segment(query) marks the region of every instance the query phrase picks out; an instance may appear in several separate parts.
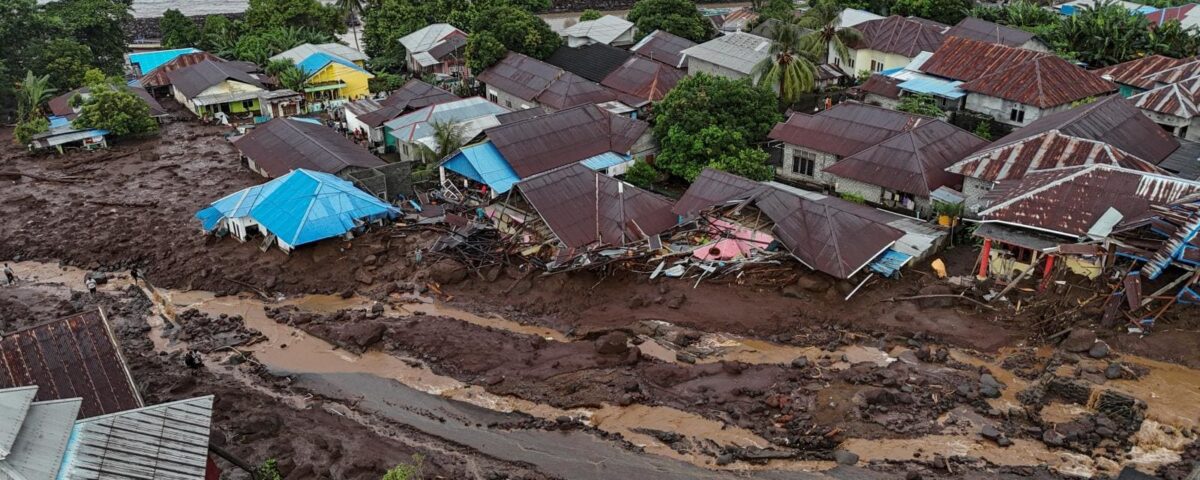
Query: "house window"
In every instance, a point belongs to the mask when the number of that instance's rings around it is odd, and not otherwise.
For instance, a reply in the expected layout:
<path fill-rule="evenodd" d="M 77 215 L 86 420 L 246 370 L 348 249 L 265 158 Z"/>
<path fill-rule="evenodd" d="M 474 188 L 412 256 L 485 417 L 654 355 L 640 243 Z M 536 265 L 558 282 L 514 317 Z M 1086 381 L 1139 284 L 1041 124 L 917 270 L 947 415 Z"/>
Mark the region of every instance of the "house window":
<path fill-rule="evenodd" d="M 498 99 L 497 94 L 493 91 L 488 91 L 488 97 L 489 101 L 493 103 L 497 103 Z"/>
<path fill-rule="evenodd" d="M 884 68 L 884 64 L 876 60 L 871 60 L 870 68 L 872 72 L 881 72 Z"/>
<path fill-rule="evenodd" d="M 507 108 L 511 109 L 512 108 L 512 104 L 511 101 L 506 100 L 505 104 Z"/>
<path fill-rule="evenodd" d="M 841 62 L 841 57 L 839 56 L 840 57 L 835 57 L 834 61 L 834 65 L 836 66 L 840 66 Z"/>
<path fill-rule="evenodd" d="M 855 60 L 852 56 L 846 60 L 848 68 L 849 67 L 852 71 L 855 67 Z"/>
<path fill-rule="evenodd" d="M 1010 111 L 1010 120 L 1014 122 L 1020 123 L 1024 123 L 1025 113 L 1024 109 L 1019 108 L 1012 108 Z"/>
<path fill-rule="evenodd" d="M 810 152 L 802 151 L 798 151 L 794 154 L 793 158 L 792 173 L 812 177 L 814 176 L 816 163 L 817 162 L 816 155 Z"/>
<path fill-rule="evenodd" d="M 402 145 L 402 149 L 405 156 L 407 156 L 409 153 L 409 148 L 407 143 L 406 143 Z"/>
<path fill-rule="evenodd" d="M 254 105 L 254 101 L 252 100 L 244 100 L 242 103 L 243 108 L 247 110 L 251 110 L 252 109 Z"/>

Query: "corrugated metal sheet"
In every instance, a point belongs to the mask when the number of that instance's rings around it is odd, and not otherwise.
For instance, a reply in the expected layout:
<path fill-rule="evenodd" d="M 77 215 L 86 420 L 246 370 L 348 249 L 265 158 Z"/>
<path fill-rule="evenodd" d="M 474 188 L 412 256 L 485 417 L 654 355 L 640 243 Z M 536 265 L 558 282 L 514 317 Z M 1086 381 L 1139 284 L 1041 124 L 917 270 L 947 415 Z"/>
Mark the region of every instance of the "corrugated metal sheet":
<path fill-rule="evenodd" d="M 573 48 L 563 45 L 546 59 L 546 63 L 556 66 L 594 82 L 600 82 L 634 55 L 627 51 L 601 43 L 596 43 Z"/>
<path fill-rule="evenodd" d="M 450 102 L 442 103 L 426 107 L 386 122 L 382 125 L 391 135 L 405 142 L 414 142 L 427 137 L 432 137 L 434 133 L 433 124 L 439 122 L 461 124 L 477 119 L 508 113 L 507 109 L 479 97 L 471 97 Z"/>
<path fill-rule="evenodd" d="M 566 37 L 587 38 L 602 44 L 610 44 L 634 27 L 633 23 L 619 17 L 611 15 L 605 15 L 598 19 L 579 22 L 561 31 L 560 35 Z"/>
<path fill-rule="evenodd" d="M 1130 97 L 1129 101 L 1142 110 L 1188 119 L 1195 117 L 1200 114 L 1200 77 L 1194 77 L 1180 82 L 1155 88 Z"/>
<path fill-rule="evenodd" d="M 118 479 L 193 480 L 205 477 L 213 401 L 212 395 L 162 404 L 80 421 L 75 425 L 64 462 L 63 479 Z"/>
<path fill-rule="evenodd" d="M 718 37 L 707 42 L 685 49 L 681 53 L 687 57 L 699 59 L 712 64 L 724 67 L 745 74 L 750 74 L 758 63 L 770 56 L 769 50 L 771 43 L 769 39 L 742 32 L 733 32 Z"/>
<path fill-rule="evenodd" d="M 417 109 L 448 102 L 460 100 L 460 98 L 447 91 L 419 80 L 409 80 L 402 88 L 392 92 L 385 98 L 379 101 L 381 108 L 365 113 L 357 119 L 370 127 L 378 127 L 386 122 Z"/>
<path fill-rule="evenodd" d="M 601 81 L 601 85 L 622 93 L 635 97 L 644 102 L 659 101 L 686 75 L 685 71 L 641 57 L 633 56 L 628 59 Z"/>
<path fill-rule="evenodd" d="M 632 147 L 650 126 L 646 122 L 612 114 L 594 105 L 584 105 L 577 107 L 495 127 L 487 130 L 486 135 L 507 160 L 517 174 L 525 178 L 607 152 L 629 154 Z"/>
<path fill-rule="evenodd" d="M 933 190 L 943 186 L 961 188 L 962 177 L 955 173 L 946 172 L 946 168 L 985 145 L 986 141 L 968 132 L 939 120 L 925 123 L 845 158 L 825 169 L 827 173 L 922 197 L 928 197 Z"/>
<path fill-rule="evenodd" d="M 1116 147 L 1102 142 L 1065 135 L 1057 130 L 1048 132 L 997 147 L 989 147 L 948 167 L 947 171 L 992 182 L 1019 179 L 1031 172 L 1051 169 L 1098 164 L 1113 165 L 1148 172 L 1163 172 L 1154 165 Z"/>
<path fill-rule="evenodd" d="M 595 171 L 603 171 L 607 169 L 630 161 L 630 156 L 620 154 L 613 152 L 605 152 L 580 161 L 581 164 Z"/>
<path fill-rule="evenodd" d="M 1200 250 L 1200 207 L 1190 204 L 1175 206 L 1173 213 L 1182 217 L 1183 222 L 1161 222 L 1176 227 L 1154 253 L 1141 270 L 1143 275 L 1152 280 L 1158 278 L 1173 262 L 1181 262 L 1185 264 L 1197 265 L 1198 263 L 1195 258 L 1188 259 L 1188 252 L 1194 254 Z"/>
<path fill-rule="evenodd" d="M 137 81 L 144 87 L 156 87 L 169 86 L 171 83 L 167 75 L 168 72 L 196 64 L 205 60 L 216 61 L 225 61 L 214 55 L 206 52 L 198 52 L 194 53 L 181 55 L 163 64 L 148 72 L 142 72 L 145 74 Z"/>
<path fill-rule="evenodd" d="M 369 77 L 375 77 L 361 67 L 349 60 L 324 52 L 319 52 L 308 56 L 301 61 L 296 63 L 296 66 L 308 76 L 314 75 L 328 65 L 334 63 L 356 70 L 365 74 Z"/>
<path fill-rule="evenodd" d="M 1117 209 L 1125 219 L 1143 215 L 1153 204 L 1166 204 L 1200 191 L 1200 183 L 1167 176 L 1147 173 L 1103 165 L 1093 165 L 1085 167 L 1074 167 L 1030 174 L 1021 180 L 1009 183 L 1002 183 L 989 194 L 990 207 L 979 214 L 987 221 L 998 221 L 1073 237 L 1085 235 L 1110 208 Z"/>
<path fill-rule="evenodd" d="M 563 72 L 540 94 L 535 99 L 538 103 L 554 109 L 560 110 L 582 105 L 591 105 L 616 100 L 617 96 L 613 91 L 596 83 L 569 72 Z"/>
<path fill-rule="evenodd" d="M 1132 86 L 1143 89 L 1148 89 L 1154 87 L 1154 82 L 1150 77 L 1186 62 L 1187 61 L 1159 55 L 1150 55 L 1133 60 L 1095 70 L 1094 73 L 1102 77 L 1106 75 L 1111 77 L 1113 82 Z"/>
<path fill-rule="evenodd" d="M 201 50 L 190 48 L 185 48 L 134 53 L 129 54 L 129 63 L 138 67 L 139 71 L 143 74 L 147 73 L 161 65 L 170 61 L 181 55 L 197 53 Z"/>
<path fill-rule="evenodd" d="M 477 77 L 478 81 L 527 101 L 534 101 L 563 71 L 559 68 L 516 52 L 510 52 L 506 57 L 496 64 L 480 73 Z"/>
<path fill-rule="evenodd" d="M 946 33 L 946 37 L 958 37 L 1012 47 L 1018 47 L 1035 38 L 1032 33 L 972 17 L 966 17 L 953 27 Z"/>
<path fill-rule="evenodd" d="M 570 248 L 583 248 L 598 244 L 618 246 L 661 233 L 675 225 L 677 217 L 671 213 L 672 201 L 612 178 L 577 163 L 523 180 L 517 187 L 563 244 Z"/>
<path fill-rule="evenodd" d="M 1159 167 L 1172 173 L 1179 177 L 1191 180 L 1200 180 L 1200 143 L 1181 139 L 1179 139 L 1180 147 L 1158 165 Z"/>
<path fill-rule="evenodd" d="M 957 100 L 967 94 L 959 88 L 963 83 L 959 81 L 949 81 L 930 76 L 922 76 L 899 83 L 898 87 L 902 90 L 918 93 L 933 95 L 953 100 Z"/>
<path fill-rule="evenodd" d="M 923 51 L 935 51 L 942 43 L 949 27 L 932 21 L 919 21 L 915 19 L 893 15 L 888 17 L 859 23 L 855 27 L 862 35 L 862 40 L 852 47 L 856 49 L 867 49 L 896 54 L 906 57 L 912 57 Z"/>
<path fill-rule="evenodd" d="M 1157 73 L 1143 77 L 1146 83 L 1150 86 L 1164 85 L 1174 83 L 1200 75 L 1200 59 L 1194 57 L 1184 60 L 1180 64 Z"/>
<path fill-rule="evenodd" d="M 681 198 L 676 203 L 673 208 L 673 212 L 682 217 L 689 217 L 709 208 L 733 201 L 741 201 L 749 198 L 754 193 L 767 187 L 761 183 L 750 180 L 743 177 L 706 167 L 692 183 Z"/>
<path fill-rule="evenodd" d="M 634 53 L 646 58 L 677 68 L 686 68 L 686 58 L 681 52 L 698 44 L 694 42 L 661 30 L 656 30 L 629 49 Z"/>
<path fill-rule="evenodd" d="M 426 52 L 443 43 L 447 38 L 452 37 L 466 38 L 466 34 L 457 28 L 447 23 L 435 23 L 422 28 L 414 32 L 400 38 L 399 41 L 408 52 L 417 53 Z"/>
<path fill-rule="evenodd" d="M 387 164 L 364 148 L 326 126 L 285 118 L 276 118 L 257 126 L 233 143 L 241 153 L 267 172 L 270 177 L 278 177 L 300 168 L 322 172 L 336 174 L 347 168 L 374 168 Z"/>
<path fill-rule="evenodd" d="M 1179 21 L 1185 29 L 1195 24 L 1189 25 L 1190 13 L 1197 5 L 1192 3 L 1182 5 L 1160 8 L 1146 14 L 1147 20 L 1153 25 L 1160 26 L 1169 21 Z"/>
<path fill-rule="evenodd" d="M 446 168 L 479 183 L 484 184 L 499 194 L 508 192 L 520 179 L 494 145 L 490 141 L 464 147 L 441 165 Z"/>
<path fill-rule="evenodd" d="M 1075 101 L 1106 94 L 1116 90 L 1118 86 L 1056 56 L 1044 56 L 975 79 L 962 84 L 960 88 L 967 91 L 995 97 L 1041 108 L 1049 108 L 1069 104 Z"/>
<path fill-rule="evenodd" d="M 924 121 L 932 121 L 927 118 L 874 106 L 851 102 L 844 102 L 813 115 L 795 113 L 784 122 L 777 124 L 768 135 L 770 139 L 829 153 L 842 157 L 851 155 L 909 129 Z"/>
<path fill-rule="evenodd" d="M 25 416 L 11 453 L 0 462 L 0 478 L 13 479 L 47 480 L 58 478 L 63 459 L 72 431 L 72 427 L 80 411 L 82 400 L 77 398 L 32 403 Z"/>
<path fill-rule="evenodd" d="M 369 57 L 356 49 L 340 43 L 332 43 L 316 44 L 306 43 L 293 48 L 273 56 L 269 58 L 270 61 L 281 60 L 287 60 L 293 63 L 297 63 L 315 53 L 322 52 L 337 56 L 352 61 L 367 61 Z"/>
<path fill-rule="evenodd" d="M 37 400 L 42 401 L 78 397 L 83 399 L 81 415 L 85 418 L 138 407 L 142 405 L 118 346 L 105 319 L 99 310 L 93 310 L 19 330 L 0 337 L 0 388 L 34 385 L 39 385 Z"/>
<path fill-rule="evenodd" d="M 5 459 L 12 451 L 19 432 L 30 407 L 36 396 L 37 386 L 26 386 L 6 389 L 0 389 L 0 460 Z"/>
<path fill-rule="evenodd" d="M 900 81 L 891 77 L 880 74 L 872 74 L 867 81 L 857 88 L 863 92 L 873 94 L 892 99 L 899 99 L 901 91 L 899 87 Z"/>
<path fill-rule="evenodd" d="M 167 76 L 171 84 L 188 98 L 195 97 L 205 90 L 226 80 L 232 80 L 262 88 L 262 84 L 243 70 L 231 65 L 227 62 L 217 62 L 209 60 L 205 60 L 193 65 L 167 72 Z"/>

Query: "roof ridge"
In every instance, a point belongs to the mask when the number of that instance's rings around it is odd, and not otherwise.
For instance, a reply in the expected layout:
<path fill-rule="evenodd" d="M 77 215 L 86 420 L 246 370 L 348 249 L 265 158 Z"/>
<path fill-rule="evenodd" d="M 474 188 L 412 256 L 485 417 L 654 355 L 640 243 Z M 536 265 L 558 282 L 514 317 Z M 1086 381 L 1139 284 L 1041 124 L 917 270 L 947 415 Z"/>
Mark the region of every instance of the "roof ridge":
<path fill-rule="evenodd" d="M 1067 170 L 1073 168 L 1080 169 L 1077 171 L 1069 174 L 1028 191 L 995 205 L 989 207 L 978 214 L 981 216 L 985 216 L 994 211 L 1008 206 L 1022 199 L 1027 198 L 1033 194 L 1040 193 L 1049 189 L 1055 187 L 1081 175 L 1103 166 L 1100 164 L 1085 165 L 1066 167 L 1060 170 Z M 1019 183 L 1030 177 L 1027 176 L 1022 179 L 1015 182 Z M 1044 172 L 1033 172 L 1036 173 L 1046 173 Z"/>

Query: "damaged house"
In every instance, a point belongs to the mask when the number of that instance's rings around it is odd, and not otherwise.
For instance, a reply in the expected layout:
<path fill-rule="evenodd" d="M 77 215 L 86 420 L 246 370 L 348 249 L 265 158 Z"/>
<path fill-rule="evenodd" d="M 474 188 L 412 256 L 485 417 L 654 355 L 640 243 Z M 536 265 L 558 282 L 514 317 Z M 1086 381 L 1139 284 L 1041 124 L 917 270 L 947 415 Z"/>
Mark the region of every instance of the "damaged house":
<path fill-rule="evenodd" d="M 175 100 L 197 115 L 204 116 L 213 115 L 219 112 L 230 115 L 252 116 L 260 111 L 260 95 L 266 91 L 261 82 L 241 68 L 228 62 L 218 62 L 210 60 L 204 60 L 196 64 L 171 71 L 167 73 Z"/>
<path fill-rule="evenodd" d="M 387 97 L 381 99 L 367 98 L 346 104 L 343 110 L 349 131 L 362 131 L 372 146 L 378 147 L 385 144 L 384 123 L 416 110 L 443 103 L 460 100 L 460 98 L 447 91 L 417 79 L 413 79 L 405 83 L 401 88 L 389 93 Z"/>
<path fill-rule="evenodd" d="M 294 118 L 276 118 L 253 128 L 246 134 L 233 141 L 233 145 L 240 151 L 241 157 L 249 169 L 267 178 L 277 178 L 298 169 L 304 169 L 336 175 L 345 178 L 357 171 L 385 166 L 386 162 L 332 129 L 320 124 Z"/>
<path fill-rule="evenodd" d="M 435 125 L 440 124 L 455 125 L 462 140 L 469 142 L 486 129 L 498 125 L 497 115 L 508 113 L 507 109 L 479 97 L 471 97 L 427 106 L 383 123 L 387 148 L 398 153 L 402 161 L 409 162 L 423 160 L 440 161 L 440 158 L 430 158 L 439 148 Z"/>
<path fill-rule="evenodd" d="M 920 52 L 931 52 L 937 50 L 944 40 L 950 27 L 928 20 L 893 15 L 888 17 L 869 20 L 858 23 L 854 26 L 861 34 L 861 40 L 847 46 L 849 56 L 843 59 L 831 46 L 828 55 L 828 62 L 852 74 L 862 71 L 877 73 L 886 70 L 901 68 L 910 63 Z"/>

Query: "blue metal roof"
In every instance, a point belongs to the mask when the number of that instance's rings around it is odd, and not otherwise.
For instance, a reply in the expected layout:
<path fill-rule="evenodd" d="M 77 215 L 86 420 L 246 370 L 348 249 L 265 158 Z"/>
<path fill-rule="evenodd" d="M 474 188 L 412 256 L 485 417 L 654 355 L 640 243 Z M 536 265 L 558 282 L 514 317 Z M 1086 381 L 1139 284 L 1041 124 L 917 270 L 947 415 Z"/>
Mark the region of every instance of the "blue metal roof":
<path fill-rule="evenodd" d="M 926 76 L 921 76 L 901 83 L 897 86 L 903 90 L 933 95 L 950 99 L 959 99 L 967 93 L 957 87 L 964 82 L 958 81 L 949 81 Z"/>
<path fill-rule="evenodd" d="M 482 143 L 461 148 L 459 152 L 443 163 L 443 167 L 479 183 L 485 184 L 498 194 L 508 192 L 514 184 L 521 180 L 507 161 L 491 142 L 487 141 Z"/>
<path fill-rule="evenodd" d="M 385 218 L 394 218 L 399 213 L 395 208 L 360 190 L 347 181 L 329 174 L 299 169 L 264 184 L 246 189 L 221 199 L 196 214 L 206 230 L 213 230 L 222 219 L 248 217 L 260 224 L 286 244 L 293 247 L 345 234 L 360 223 Z"/>
<path fill-rule="evenodd" d="M 130 53 L 129 58 L 130 64 L 136 64 L 140 66 L 141 73 L 145 74 L 157 67 L 172 60 L 181 55 L 201 52 L 197 48 L 185 48 L 136 53 Z"/>
<path fill-rule="evenodd" d="M 895 68 L 883 70 L 879 72 L 882 75 L 887 76 L 891 76 L 906 69 L 903 67 L 897 67 Z"/>
<path fill-rule="evenodd" d="M 605 152 L 583 160 L 579 162 L 589 168 L 597 171 L 606 169 L 629 161 L 631 157 L 609 151 L 611 152 Z"/>
<path fill-rule="evenodd" d="M 868 265 L 869 269 L 886 277 L 891 277 L 913 258 L 912 256 L 889 248 L 881 255 Z"/>
<path fill-rule="evenodd" d="M 296 65 L 307 75 L 311 76 L 317 73 L 327 65 L 331 63 L 337 63 L 350 68 L 369 74 L 366 70 L 350 61 L 332 54 L 321 52 L 310 55 Z"/>

